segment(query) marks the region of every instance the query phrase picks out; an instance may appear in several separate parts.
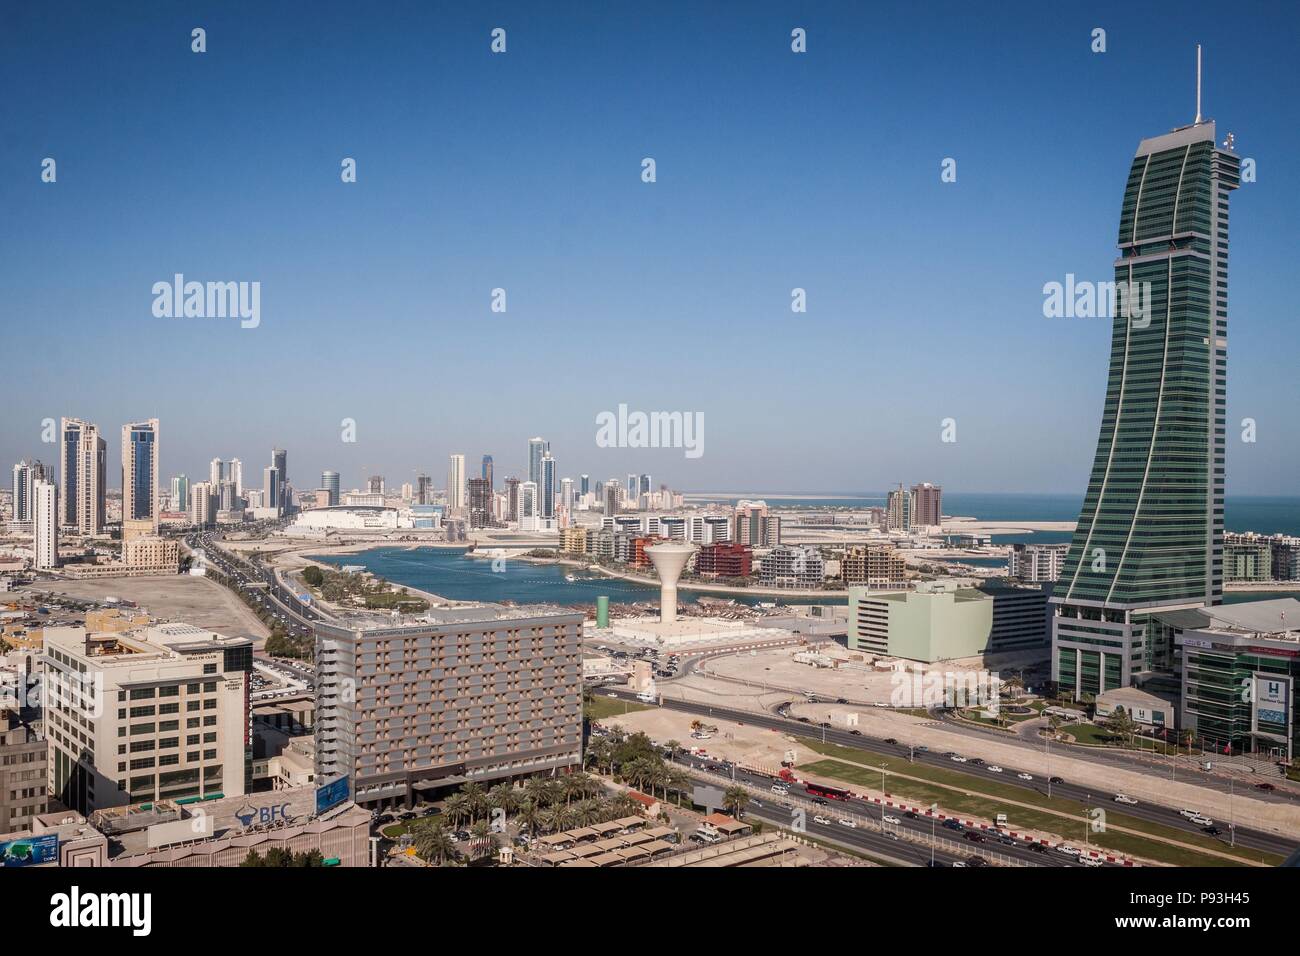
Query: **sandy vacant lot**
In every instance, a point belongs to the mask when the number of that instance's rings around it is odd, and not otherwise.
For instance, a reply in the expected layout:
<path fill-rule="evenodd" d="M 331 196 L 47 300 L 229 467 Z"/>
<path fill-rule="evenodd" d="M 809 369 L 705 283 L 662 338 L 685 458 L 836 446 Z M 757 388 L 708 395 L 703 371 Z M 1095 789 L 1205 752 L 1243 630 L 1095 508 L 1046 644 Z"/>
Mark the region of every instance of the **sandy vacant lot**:
<path fill-rule="evenodd" d="M 44 584 L 31 590 L 50 591 L 82 600 L 102 602 L 108 595 L 132 601 L 159 620 L 185 622 L 231 636 L 253 637 L 259 647 L 270 633 L 248 609 L 223 587 L 205 578 L 191 575 L 162 575 L 154 577 L 121 578 L 101 580 L 61 581 Z"/>

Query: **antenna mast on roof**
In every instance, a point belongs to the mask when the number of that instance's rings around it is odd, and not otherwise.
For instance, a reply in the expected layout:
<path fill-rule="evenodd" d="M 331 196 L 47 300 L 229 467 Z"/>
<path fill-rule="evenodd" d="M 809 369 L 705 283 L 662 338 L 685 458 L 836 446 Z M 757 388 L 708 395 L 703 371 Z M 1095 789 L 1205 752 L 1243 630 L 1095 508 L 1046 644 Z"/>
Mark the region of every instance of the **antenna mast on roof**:
<path fill-rule="evenodd" d="M 1199 125 L 1202 121 L 1201 98 L 1202 76 L 1202 62 L 1201 45 L 1197 44 L 1196 95 L 1196 113 L 1194 123 Z"/>

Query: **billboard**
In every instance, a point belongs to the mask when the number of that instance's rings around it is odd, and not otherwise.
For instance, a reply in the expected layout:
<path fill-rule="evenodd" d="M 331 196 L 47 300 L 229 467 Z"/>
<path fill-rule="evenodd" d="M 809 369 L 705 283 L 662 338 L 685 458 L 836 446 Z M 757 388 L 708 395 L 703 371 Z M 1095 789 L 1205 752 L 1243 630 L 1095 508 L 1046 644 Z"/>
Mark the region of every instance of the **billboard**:
<path fill-rule="evenodd" d="M 320 786 L 316 789 L 316 814 L 321 814 L 347 801 L 350 796 L 349 779 L 345 775 Z"/>
<path fill-rule="evenodd" d="M 1284 676 L 1255 673 L 1253 686 L 1255 729 L 1261 721 L 1289 726 L 1289 708 L 1291 696 L 1291 678 Z"/>
<path fill-rule="evenodd" d="M 18 867 L 51 863 L 57 863 L 59 856 L 59 839 L 56 833 L 21 838 L 0 843 L 0 864 L 4 867 Z"/>

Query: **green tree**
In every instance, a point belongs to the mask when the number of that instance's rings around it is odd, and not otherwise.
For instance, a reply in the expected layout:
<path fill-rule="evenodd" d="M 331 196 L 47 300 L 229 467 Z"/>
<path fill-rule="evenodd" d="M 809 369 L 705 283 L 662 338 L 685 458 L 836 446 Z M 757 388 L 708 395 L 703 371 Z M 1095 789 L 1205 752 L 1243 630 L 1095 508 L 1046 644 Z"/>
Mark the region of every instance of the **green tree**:
<path fill-rule="evenodd" d="M 749 799 L 749 794 L 742 786 L 734 785 L 725 790 L 723 802 L 724 809 L 731 811 L 732 815 L 739 819 L 748 803 Z"/>

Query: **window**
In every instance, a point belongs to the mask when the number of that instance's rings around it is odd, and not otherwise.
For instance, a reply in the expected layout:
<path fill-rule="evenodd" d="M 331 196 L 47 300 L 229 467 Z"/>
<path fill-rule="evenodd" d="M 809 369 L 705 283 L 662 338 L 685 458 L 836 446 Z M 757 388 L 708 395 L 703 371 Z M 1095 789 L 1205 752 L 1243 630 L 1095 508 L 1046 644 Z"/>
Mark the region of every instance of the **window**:
<path fill-rule="evenodd" d="M 130 698 L 133 700 L 138 700 L 153 699 L 155 696 L 155 688 L 139 688 L 130 690 Z"/>
<path fill-rule="evenodd" d="M 180 685 L 172 685 L 160 688 L 159 693 L 159 697 L 177 697 L 180 693 Z"/>
<path fill-rule="evenodd" d="M 214 663 L 204 664 L 203 673 L 207 675 L 217 674 L 217 665 Z"/>
<path fill-rule="evenodd" d="M 217 687 L 217 682 L 213 681 L 209 682 L 204 682 L 204 693 L 212 693 L 216 691 Z"/>
<path fill-rule="evenodd" d="M 203 735 L 204 739 L 203 740 L 204 743 L 215 743 L 218 735 L 214 732 L 210 732 Z"/>

